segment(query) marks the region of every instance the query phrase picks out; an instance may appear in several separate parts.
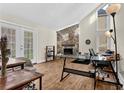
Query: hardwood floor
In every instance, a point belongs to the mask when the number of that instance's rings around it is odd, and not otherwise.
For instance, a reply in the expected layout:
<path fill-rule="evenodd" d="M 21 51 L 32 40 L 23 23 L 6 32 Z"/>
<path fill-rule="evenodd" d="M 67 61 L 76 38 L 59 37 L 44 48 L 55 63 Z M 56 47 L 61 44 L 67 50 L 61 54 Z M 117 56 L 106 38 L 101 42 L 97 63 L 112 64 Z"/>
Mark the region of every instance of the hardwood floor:
<path fill-rule="evenodd" d="M 43 89 L 46 90 L 93 90 L 94 80 L 93 78 L 90 78 L 82 76 L 71 74 L 62 81 L 60 83 L 60 79 L 62 71 L 63 59 L 59 59 L 59 60 L 49 62 L 39 63 L 41 64 L 36 64 L 35 66 L 38 72 L 40 72 L 44 74 L 43 79 L 43 83 L 42 81 L 43 87 Z M 72 60 L 70 59 L 68 59 L 68 61 L 66 65 L 67 67 L 74 68 L 78 70 L 81 70 L 88 71 L 94 68 L 90 65 L 79 64 L 75 63 L 71 63 Z M 116 89 L 115 85 L 110 84 L 101 82 L 97 82 L 96 89 L 100 89 L 105 90 L 105 89 L 107 90 Z M 36 84 L 38 88 L 38 81 L 36 81 Z"/>

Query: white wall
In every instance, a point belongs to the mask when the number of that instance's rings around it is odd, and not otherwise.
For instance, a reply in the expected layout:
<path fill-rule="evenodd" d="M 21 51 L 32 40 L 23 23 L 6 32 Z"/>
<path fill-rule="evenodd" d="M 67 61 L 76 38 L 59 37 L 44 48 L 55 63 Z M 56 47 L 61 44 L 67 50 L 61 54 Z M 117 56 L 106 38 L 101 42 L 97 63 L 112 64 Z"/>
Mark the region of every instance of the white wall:
<path fill-rule="evenodd" d="M 45 56 L 46 48 L 45 50 L 46 46 L 50 45 L 54 45 L 56 50 L 57 39 L 56 35 L 57 37 L 56 31 L 52 31 L 48 29 L 44 28 L 39 28 L 38 33 L 38 62 L 45 62 Z"/>
<path fill-rule="evenodd" d="M 92 49 L 96 50 L 96 20 L 97 22 L 96 17 L 96 13 L 94 10 L 93 12 L 88 15 L 88 16 L 81 20 L 81 21 L 79 25 L 80 29 L 79 42 L 79 51 L 81 51 L 83 53 L 89 53 L 89 48 L 94 48 Z M 90 39 L 91 40 L 91 44 L 90 45 L 86 45 L 85 42 L 86 39 Z"/>
<path fill-rule="evenodd" d="M 119 54 L 120 52 L 121 57 L 121 61 L 118 63 L 120 64 L 119 67 L 121 71 L 124 71 L 124 4 L 120 4 L 122 5 L 120 10 L 115 17 L 116 21 L 117 35 L 118 51 Z"/>

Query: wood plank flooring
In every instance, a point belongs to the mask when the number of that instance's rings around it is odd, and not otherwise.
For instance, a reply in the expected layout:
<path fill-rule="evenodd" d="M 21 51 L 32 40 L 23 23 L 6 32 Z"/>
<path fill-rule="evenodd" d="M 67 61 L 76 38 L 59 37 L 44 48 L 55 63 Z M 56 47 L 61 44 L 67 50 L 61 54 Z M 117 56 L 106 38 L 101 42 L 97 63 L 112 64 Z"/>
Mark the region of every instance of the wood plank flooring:
<path fill-rule="evenodd" d="M 36 64 L 35 66 L 38 72 L 40 72 L 44 74 L 43 80 L 42 85 L 43 83 L 43 90 L 93 90 L 94 80 L 93 78 L 90 78 L 82 76 L 71 74 L 62 81 L 60 82 L 61 75 L 62 71 L 63 59 L 59 59 L 59 60 L 49 62 L 39 63 L 41 64 Z M 71 68 L 75 69 L 74 68 L 78 70 L 89 71 L 94 68 L 90 65 L 79 64 L 75 63 L 71 63 L 72 60 L 70 59 L 68 59 L 68 62 L 66 64 L 67 67 Z M 101 90 L 109 90 L 116 89 L 115 85 L 110 84 L 106 83 L 97 82 L 96 89 Z M 37 88 L 38 86 L 38 79 L 36 82 Z"/>

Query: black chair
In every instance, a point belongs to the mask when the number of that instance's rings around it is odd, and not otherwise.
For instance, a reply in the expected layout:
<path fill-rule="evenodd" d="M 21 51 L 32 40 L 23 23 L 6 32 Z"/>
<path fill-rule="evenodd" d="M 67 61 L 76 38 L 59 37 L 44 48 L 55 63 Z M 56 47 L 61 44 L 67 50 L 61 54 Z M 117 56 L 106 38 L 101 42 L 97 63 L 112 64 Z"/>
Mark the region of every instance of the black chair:
<path fill-rule="evenodd" d="M 98 66 L 102 66 L 100 67 L 104 66 L 102 67 L 106 66 L 109 66 L 109 62 L 103 61 L 99 61 L 97 62 L 96 62 Z M 93 49 L 89 49 L 89 50 L 91 57 L 98 56 L 94 51 Z"/>
<path fill-rule="evenodd" d="M 109 62 L 103 61 L 97 61 L 97 66 L 104 68 L 104 67 L 108 67 L 109 66 Z M 89 49 L 90 52 L 91 50 L 91 56 L 98 56 L 94 51 L 93 49 Z"/>
<path fill-rule="evenodd" d="M 98 56 L 92 48 L 91 51 L 94 56 Z"/>
<path fill-rule="evenodd" d="M 91 50 L 93 49 L 89 49 L 90 56 L 90 60 L 93 58 L 91 57 L 97 56 L 94 54 L 96 53 Z M 95 66 L 95 61 L 92 61 L 93 66 Z"/>

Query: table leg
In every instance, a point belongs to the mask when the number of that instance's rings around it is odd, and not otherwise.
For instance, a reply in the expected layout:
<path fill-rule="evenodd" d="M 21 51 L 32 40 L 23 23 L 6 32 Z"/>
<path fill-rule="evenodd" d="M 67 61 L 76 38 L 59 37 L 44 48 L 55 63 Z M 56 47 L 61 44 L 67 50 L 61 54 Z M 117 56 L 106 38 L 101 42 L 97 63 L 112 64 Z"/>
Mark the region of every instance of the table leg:
<path fill-rule="evenodd" d="M 95 67 L 94 78 L 94 91 L 96 87 L 96 61 L 95 63 Z"/>
<path fill-rule="evenodd" d="M 21 67 L 21 69 L 24 69 L 24 64 L 22 64 Z"/>
<path fill-rule="evenodd" d="M 109 64 L 112 70 L 112 72 L 116 80 L 116 82 L 106 81 L 102 80 L 98 80 L 98 81 L 105 82 L 109 83 L 114 84 L 116 85 L 116 89 L 119 89 L 119 86 L 121 88 L 123 86 L 120 82 L 118 77 L 114 69 L 114 67 L 113 67 L 111 62 L 109 62 Z"/>
<path fill-rule="evenodd" d="M 64 70 L 65 66 L 66 58 L 65 56 L 64 61 L 63 68 L 61 76 L 61 80 L 60 81 L 64 80 L 63 79 Z"/>
<path fill-rule="evenodd" d="M 117 84 L 117 90 L 119 86 L 122 87 L 123 86 L 120 82 L 118 77 L 113 67 L 111 62 L 110 61 L 110 65 L 113 73 L 116 79 L 116 84 L 117 82 L 116 86 Z"/>
<path fill-rule="evenodd" d="M 42 90 L 42 75 L 39 79 L 39 89 Z"/>

